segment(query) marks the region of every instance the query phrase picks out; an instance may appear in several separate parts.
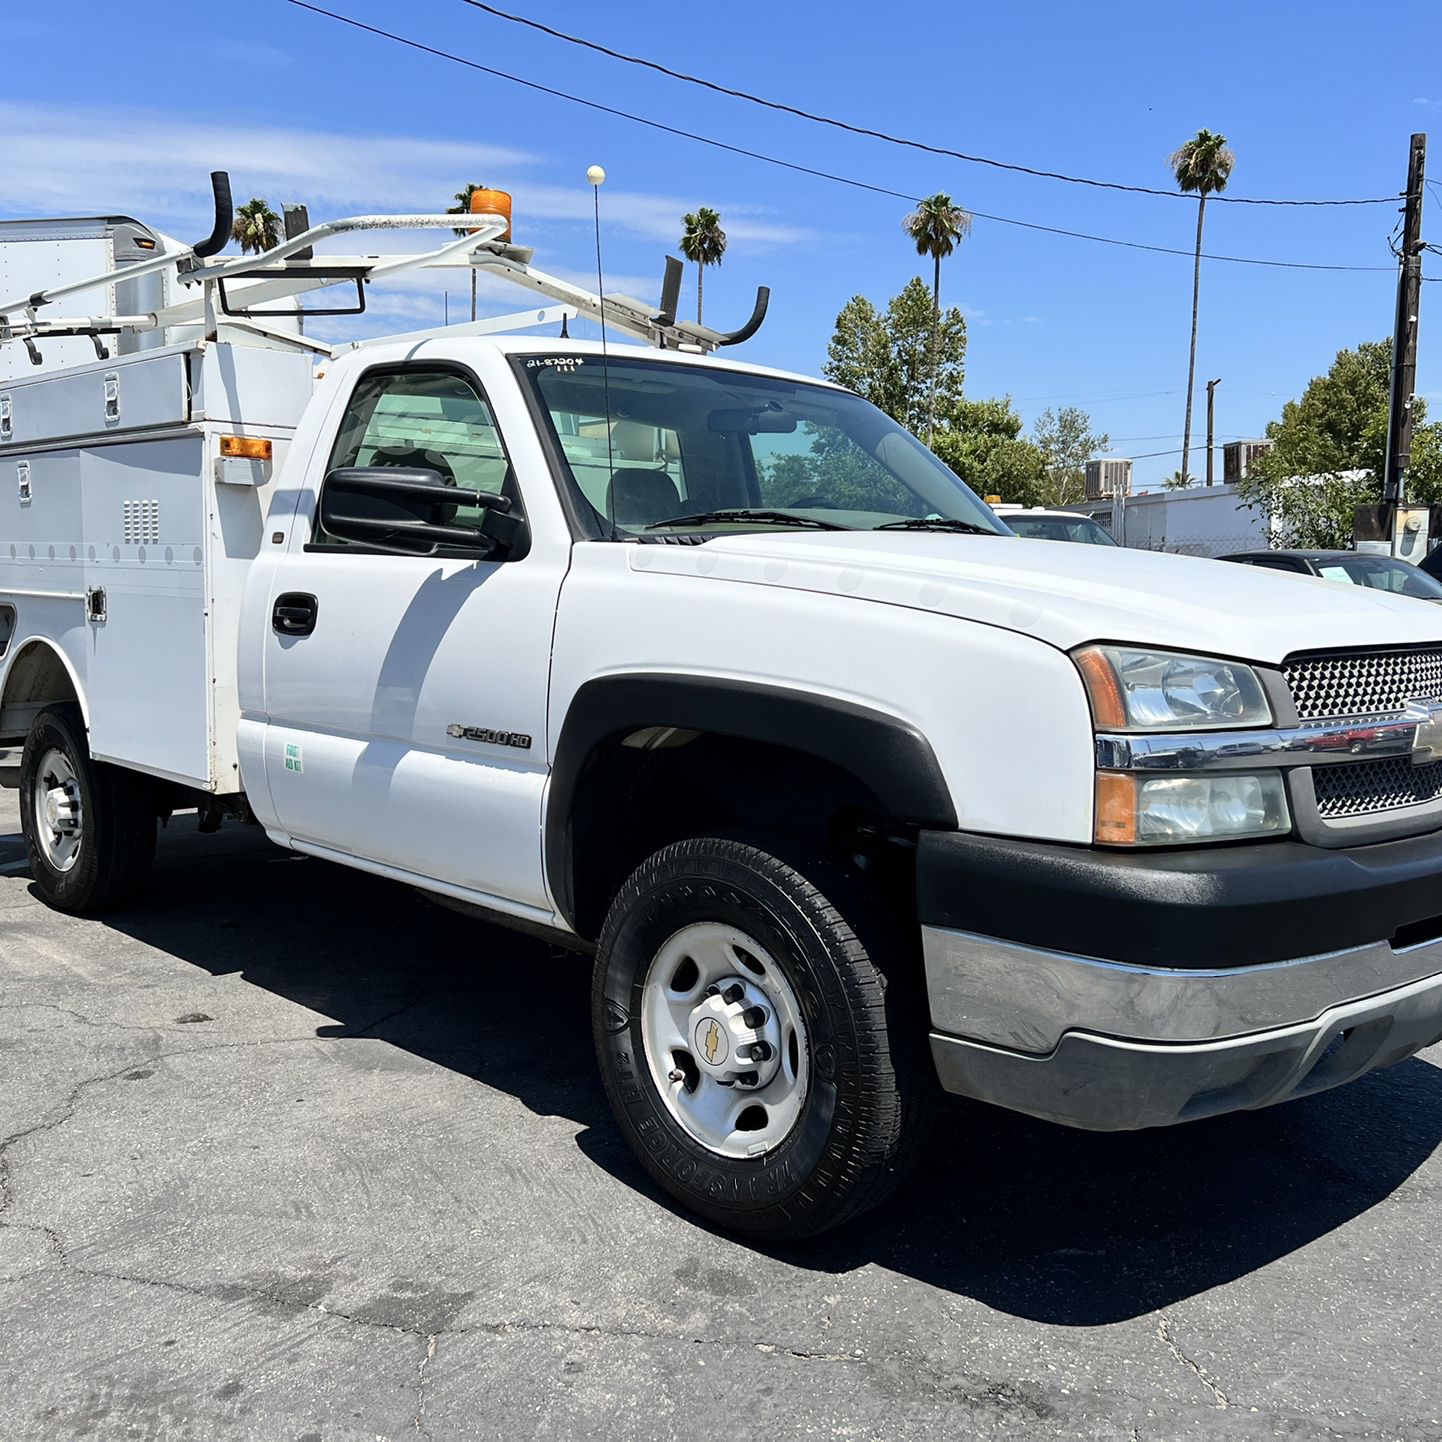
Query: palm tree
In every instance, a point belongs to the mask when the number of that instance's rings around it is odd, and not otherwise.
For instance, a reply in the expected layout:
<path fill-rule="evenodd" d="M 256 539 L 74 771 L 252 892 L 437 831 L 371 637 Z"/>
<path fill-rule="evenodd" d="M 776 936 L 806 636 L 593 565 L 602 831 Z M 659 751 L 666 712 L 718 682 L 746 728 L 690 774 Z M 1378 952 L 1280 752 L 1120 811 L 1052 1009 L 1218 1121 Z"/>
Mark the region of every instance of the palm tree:
<path fill-rule="evenodd" d="M 237 208 L 232 229 L 232 239 L 238 243 L 243 254 L 250 253 L 259 254 L 279 246 L 282 238 L 282 221 L 263 198 L 252 198 L 248 203 Z"/>
<path fill-rule="evenodd" d="M 933 292 L 933 316 L 930 363 L 931 376 L 927 404 L 927 442 L 931 442 L 934 429 L 934 409 L 941 317 L 939 297 L 941 261 L 950 255 L 971 230 L 973 217 L 944 193 L 939 192 L 919 202 L 916 209 L 904 220 L 904 228 L 915 244 L 918 255 L 930 256 L 934 263 Z"/>
<path fill-rule="evenodd" d="M 1168 162 L 1180 191 L 1184 193 L 1196 193 L 1199 198 L 1196 232 L 1190 349 L 1180 478 L 1186 483 L 1189 476 L 1190 447 L 1195 371 L 1204 211 L 1207 195 L 1225 190 L 1235 163 L 1235 155 L 1226 145 L 1225 136 L 1202 129 L 1169 157 Z"/>
<path fill-rule="evenodd" d="M 702 324 L 704 270 L 707 265 L 720 265 L 727 246 L 727 235 L 721 227 L 719 214 L 714 210 L 703 206 L 693 213 L 686 214 L 682 220 L 686 228 L 679 242 L 683 255 L 698 266 L 697 325 Z"/>
<path fill-rule="evenodd" d="M 470 214 L 471 197 L 475 192 L 489 188 L 469 182 L 463 189 L 455 193 L 454 198 L 457 203 L 447 208 L 446 214 Z M 477 276 L 476 269 L 473 265 L 470 269 L 470 318 L 473 323 L 477 318 Z M 454 231 L 457 237 L 469 233 L 469 228 L 463 229 L 459 228 Z"/>

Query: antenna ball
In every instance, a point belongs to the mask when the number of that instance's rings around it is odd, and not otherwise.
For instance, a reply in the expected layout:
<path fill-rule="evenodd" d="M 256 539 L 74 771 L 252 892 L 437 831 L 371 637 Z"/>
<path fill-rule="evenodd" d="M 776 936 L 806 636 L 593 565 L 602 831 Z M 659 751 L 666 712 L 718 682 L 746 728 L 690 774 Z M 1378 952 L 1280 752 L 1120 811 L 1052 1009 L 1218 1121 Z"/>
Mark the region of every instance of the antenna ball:
<path fill-rule="evenodd" d="M 592 165 L 587 169 L 586 176 L 588 182 L 593 186 L 599 186 L 606 180 L 606 173 L 603 167 L 596 165 Z"/>

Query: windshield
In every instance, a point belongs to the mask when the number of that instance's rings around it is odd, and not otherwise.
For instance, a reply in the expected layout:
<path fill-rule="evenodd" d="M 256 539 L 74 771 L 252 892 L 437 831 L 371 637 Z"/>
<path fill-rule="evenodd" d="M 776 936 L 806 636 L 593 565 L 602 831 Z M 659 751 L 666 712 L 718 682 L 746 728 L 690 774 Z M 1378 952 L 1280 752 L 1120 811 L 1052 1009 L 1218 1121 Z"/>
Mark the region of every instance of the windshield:
<path fill-rule="evenodd" d="M 1007 514 L 1004 519 L 1011 530 L 1020 537 L 1112 546 L 1116 546 L 1118 542 L 1099 524 L 1088 517 L 1032 516 L 1021 514 Z"/>
<path fill-rule="evenodd" d="M 847 391 L 726 370 L 627 357 L 559 354 L 518 358 L 518 368 L 546 411 L 575 489 L 610 528 L 656 537 L 674 531 L 827 527 L 867 529 L 908 521 L 923 529 L 929 520 L 1006 536 L 1008 530 L 955 474 L 884 413 Z"/>
<path fill-rule="evenodd" d="M 1409 563 L 1381 557 L 1354 555 L 1316 561 L 1317 574 L 1325 579 L 1375 588 L 1401 595 L 1437 601 L 1442 599 L 1442 583 Z"/>

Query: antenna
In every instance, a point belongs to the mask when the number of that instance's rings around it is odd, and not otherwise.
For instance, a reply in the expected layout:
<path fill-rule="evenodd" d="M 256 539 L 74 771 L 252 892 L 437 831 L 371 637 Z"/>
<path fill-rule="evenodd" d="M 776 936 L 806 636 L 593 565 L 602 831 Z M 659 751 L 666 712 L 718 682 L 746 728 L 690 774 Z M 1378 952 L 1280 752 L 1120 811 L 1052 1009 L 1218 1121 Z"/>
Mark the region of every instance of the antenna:
<path fill-rule="evenodd" d="M 613 541 L 619 539 L 618 529 L 615 521 L 613 485 L 615 473 L 612 437 L 612 419 L 609 395 L 609 387 L 606 313 L 602 269 L 601 234 L 599 212 L 599 191 L 606 178 L 604 168 L 599 165 L 591 165 L 586 172 L 586 178 L 593 187 L 597 282 L 602 353 L 603 390 L 609 476 L 607 490 L 608 514 L 607 518 L 611 525 Z"/>

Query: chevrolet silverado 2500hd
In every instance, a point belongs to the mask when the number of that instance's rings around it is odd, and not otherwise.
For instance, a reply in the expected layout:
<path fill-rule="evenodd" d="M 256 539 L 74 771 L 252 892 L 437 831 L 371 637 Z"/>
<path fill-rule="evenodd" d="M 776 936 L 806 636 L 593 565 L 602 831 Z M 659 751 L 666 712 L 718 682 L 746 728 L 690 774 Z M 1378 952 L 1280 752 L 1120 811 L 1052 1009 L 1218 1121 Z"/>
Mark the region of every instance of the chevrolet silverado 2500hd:
<path fill-rule="evenodd" d="M 917 1151 L 937 1087 L 1087 1129 L 1149 1127 L 1286 1101 L 1399 1061 L 1442 1037 L 1442 614 L 1426 603 L 1188 558 L 1018 539 L 922 444 L 859 397 L 826 383 L 697 354 L 716 334 L 654 318 L 667 350 L 445 331 L 338 351 L 314 381 L 306 341 L 161 299 L 194 335 L 0 383 L 0 745 L 24 745 L 20 796 L 34 884 L 53 907 L 88 913 L 124 902 L 145 882 L 159 816 L 186 807 L 256 819 L 278 845 L 409 883 L 594 955 L 593 1017 L 599 1067 L 620 1128 L 652 1176 L 684 1203 L 732 1228 L 782 1238 L 832 1227 L 883 1198 Z M 278 291 L 281 259 L 238 262 L 255 302 Z M 171 281 L 214 287 L 209 260 Z M 46 335 L 10 312 L 10 340 Z"/>

